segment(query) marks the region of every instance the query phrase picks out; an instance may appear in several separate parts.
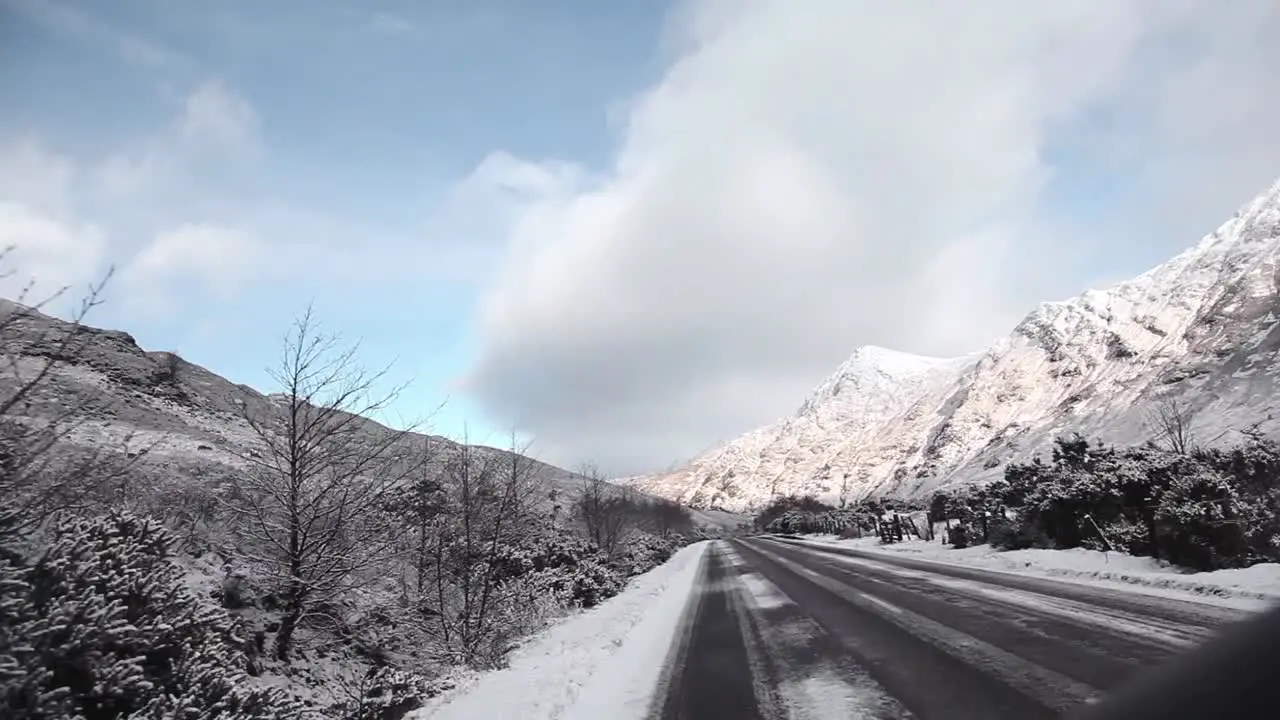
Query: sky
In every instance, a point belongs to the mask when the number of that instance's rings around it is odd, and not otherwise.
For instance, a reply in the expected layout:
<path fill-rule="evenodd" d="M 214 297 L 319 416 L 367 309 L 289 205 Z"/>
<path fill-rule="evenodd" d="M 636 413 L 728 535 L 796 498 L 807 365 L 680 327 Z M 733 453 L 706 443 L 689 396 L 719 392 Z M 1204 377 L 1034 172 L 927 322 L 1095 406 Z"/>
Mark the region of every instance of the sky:
<path fill-rule="evenodd" d="M 15 246 L 0 294 L 12 297 L 28 278 L 41 290 L 83 287 L 114 266 L 105 301 L 88 320 L 267 392 L 283 333 L 310 302 L 325 328 L 361 345 L 361 360 L 374 369 L 391 363 L 389 382 L 412 381 L 387 420 L 398 424 L 429 415 L 433 432 L 498 445 L 514 430 L 540 459 L 573 469 L 588 461 L 615 476 L 659 471 L 785 414 L 860 344 L 944 357 L 980 350 L 1038 304 L 1131 277 L 1187 248 L 1280 176 L 1280 6 L 1270 0 L 1084 0 L 1072 3 L 846 0 L 483 0 L 377 1 L 0 0 L 0 244 Z"/>

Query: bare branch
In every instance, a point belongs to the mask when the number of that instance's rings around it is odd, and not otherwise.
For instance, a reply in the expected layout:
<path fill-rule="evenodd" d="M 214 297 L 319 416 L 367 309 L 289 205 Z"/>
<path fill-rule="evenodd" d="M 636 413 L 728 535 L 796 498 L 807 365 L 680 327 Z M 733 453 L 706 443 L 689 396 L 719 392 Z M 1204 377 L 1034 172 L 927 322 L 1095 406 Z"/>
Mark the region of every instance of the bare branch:
<path fill-rule="evenodd" d="M 1196 446 L 1192 426 L 1193 413 L 1186 403 L 1170 397 L 1163 399 L 1152 409 L 1147 412 L 1147 424 L 1154 436 L 1154 441 L 1172 452 L 1185 455 L 1193 452 Z"/>
<path fill-rule="evenodd" d="M 280 363 L 270 372 L 282 391 L 257 402 L 250 400 L 242 404 L 242 415 L 260 446 L 240 454 L 247 470 L 233 480 L 234 493 L 222 501 L 243 520 L 241 556 L 281 582 L 286 609 L 274 648 L 279 659 L 288 660 L 293 631 L 317 604 L 334 599 L 362 582 L 358 573 L 394 556 L 397 541 L 384 512 L 391 493 L 409 484 L 420 473 L 426 457 L 413 452 L 413 433 L 419 422 L 394 430 L 375 423 L 370 417 L 394 404 L 404 386 L 378 391 L 388 371 L 369 372 L 356 363 L 357 345 L 343 346 L 338 336 L 321 332 L 309 307 L 294 323 L 284 342 Z"/>
<path fill-rule="evenodd" d="M 15 300 L 0 300 L 0 419 L 0 465 L 0 496 L 5 497 L 5 509 L 19 530 L 39 524 L 56 512 L 81 508 L 103 488 L 123 478 L 142 453 L 122 451 L 117 458 L 102 447 L 88 448 L 74 444 L 74 436 L 84 431 L 100 399 L 95 394 L 82 394 L 69 403 L 66 398 L 48 396 L 49 379 L 61 365 L 80 363 L 92 336 L 83 325 L 84 318 L 102 302 L 102 293 L 112 274 L 110 269 L 99 282 L 91 285 L 66 322 L 45 316 L 42 311 L 67 294 L 69 287 L 63 287 L 41 299 L 31 299 L 32 283 L 28 283 Z M 0 251 L 0 264 L 12 254 L 13 246 Z M 13 269 L 0 273 L 0 277 L 12 277 Z"/>

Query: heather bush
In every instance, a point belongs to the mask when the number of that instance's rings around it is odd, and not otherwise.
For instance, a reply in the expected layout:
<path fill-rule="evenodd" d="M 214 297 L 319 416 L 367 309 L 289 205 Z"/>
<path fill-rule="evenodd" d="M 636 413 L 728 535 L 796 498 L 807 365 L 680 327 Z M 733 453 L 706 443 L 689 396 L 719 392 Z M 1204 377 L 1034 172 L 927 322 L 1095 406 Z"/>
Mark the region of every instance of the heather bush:
<path fill-rule="evenodd" d="M 13 551 L 0 554 L 0 714 L 8 718 L 212 718 L 241 719 L 298 717 L 302 708 L 272 690 L 256 688 L 249 682 L 250 656 L 238 625 L 220 608 L 193 595 L 182 582 L 182 570 L 170 560 L 173 538 L 158 522 L 121 512 L 102 517 L 64 520 L 53 527 L 51 542 L 30 558 Z M 12 513 L 0 518 L 0 543 L 13 547 L 15 517 Z"/>

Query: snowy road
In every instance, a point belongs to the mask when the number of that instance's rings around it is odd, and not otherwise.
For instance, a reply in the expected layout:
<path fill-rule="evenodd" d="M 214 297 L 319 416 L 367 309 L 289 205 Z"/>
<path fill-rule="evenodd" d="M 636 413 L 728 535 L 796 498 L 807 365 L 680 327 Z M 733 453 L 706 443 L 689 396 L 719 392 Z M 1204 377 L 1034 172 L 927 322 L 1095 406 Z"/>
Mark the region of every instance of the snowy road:
<path fill-rule="evenodd" d="M 775 539 L 754 538 L 713 544 L 705 554 L 653 704 L 651 715 L 669 720 L 711 718 L 909 718 L 932 719 L 1051 718 L 1101 696 L 1139 671 L 1210 636 L 1219 625 L 1246 617 L 1248 612 L 1200 603 L 842 549 L 823 548 Z"/>

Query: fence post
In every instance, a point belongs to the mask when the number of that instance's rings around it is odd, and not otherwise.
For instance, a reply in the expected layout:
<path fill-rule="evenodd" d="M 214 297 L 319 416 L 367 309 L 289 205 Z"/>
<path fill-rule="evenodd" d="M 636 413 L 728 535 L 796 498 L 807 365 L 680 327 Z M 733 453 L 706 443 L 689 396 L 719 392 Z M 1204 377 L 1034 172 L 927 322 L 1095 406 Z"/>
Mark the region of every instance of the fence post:
<path fill-rule="evenodd" d="M 1114 546 L 1096 523 L 1090 514 L 1086 513 L 1083 518 L 1088 521 L 1100 538 L 1103 544 L 1104 550 L 1104 563 L 1109 564 L 1109 558 L 1108 551 L 1114 550 Z"/>

